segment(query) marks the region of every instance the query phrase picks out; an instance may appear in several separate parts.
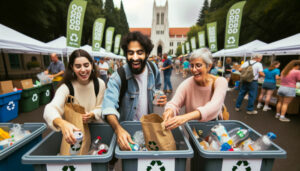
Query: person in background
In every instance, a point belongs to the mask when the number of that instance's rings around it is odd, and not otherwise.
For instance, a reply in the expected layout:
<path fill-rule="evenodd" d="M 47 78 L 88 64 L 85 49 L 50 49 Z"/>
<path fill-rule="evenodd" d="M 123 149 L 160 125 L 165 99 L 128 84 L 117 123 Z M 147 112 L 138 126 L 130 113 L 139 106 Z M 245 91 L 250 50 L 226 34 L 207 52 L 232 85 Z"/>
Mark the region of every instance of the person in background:
<path fill-rule="evenodd" d="M 249 62 L 252 65 L 254 78 L 252 82 L 242 82 L 242 83 L 236 103 L 235 109 L 237 112 L 240 111 L 240 107 L 245 96 L 248 91 L 248 96 L 247 114 L 255 114 L 259 113 L 255 110 L 254 109 L 254 102 L 256 98 L 257 94 L 258 84 L 258 80 L 259 76 L 264 76 L 262 63 L 261 65 L 260 61 L 261 61 L 263 56 L 260 54 L 255 54 L 251 60 L 246 62 L 241 66 L 240 70 L 241 72 L 243 68 L 247 68 L 249 66 Z"/>
<path fill-rule="evenodd" d="M 285 117 L 287 109 L 290 103 L 296 95 L 296 84 L 300 79 L 300 60 L 293 60 L 287 64 L 281 73 L 281 81 L 280 86 L 277 93 L 278 97 L 278 102 L 276 108 L 276 113 L 275 118 L 279 118 L 280 121 L 284 122 L 288 122 L 291 120 L 290 119 Z"/>
<path fill-rule="evenodd" d="M 164 77 L 164 90 L 163 88 L 164 93 L 172 93 L 172 84 L 170 78 L 171 80 L 172 70 L 172 61 L 170 59 L 169 60 L 167 55 L 166 52 L 163 56 L 165 60 L 163 64 L 163 67 L 160 69 L 163 71 Z"/>
<path fill-rule="evenodd" d="M 107 75 L 109 67 L 107 63 L 104 58 L 100 58 L 98 67 L 100 75 L 100 77 L 106 84 L 107 82 Z"/>
<path fill-rule="evenodd" d="M 84 123 L 88 123 L 94 120 L 101 120 L 101 106 L 104 94 L 105 89 L 105 85 L 103 81 L 98 78 L 98 74 L 95 65 L 91 56 L 84 50 L 79 49 L 73 51 L 70 56 L 68 66 L 65 74 L 63 79 L 60 84 L 56 92 L 54 97 L 50 103 L 45 106 L 44 114 L 43 116 L 50 128 L 56 131 L 60 131 L 61 129 L 64 138 L 69 144 L 73 144 L 77 141 L 73 135 L 73 131 L 79 131 L 79 129 L 72 124 L 67 121 L 63 119 L 64 111 L 64 107 L 67 97 L 71 94 L 67 84 L 72 84 L 74 91 L 74 96 L 81 106 L 85 107 L 86 113 L 82 115 L 82 119 Z M 94 86 L 95 78 L 99 86 L 99 91 L 97 95 L 95 93 Z"/>
<path fill-rule="evenodd" d="M 278 69 L 280 65 L 281 64 L 277 61 L 274 61 L 270 66 L 270 67 L 263 70 L 263 71 L 265 75 L 264 83 L 263 83 L 262 87 L 258 100 L 257 108 L 260 109 L 261 109 L 263 105 L 262 106 L 263 97 L 266 93 L 265 103 L 263 109 L 263 111 L 267 111 L 272 109 L 269 107 L 269 103 L 272 95 L 274 91 L 276 88 L 276 80 L 280 79 L 280 70 Z"/>
<path fill-rule="evenodd" d="M 180 64 L 181 64 L 178 56 L 175 61 L 175 68 L 176 74 L 179 74 L 180 70 Z"/>
<path fill-rule="evenodd" d="M 186 78 L 188 74 L 189 66 L 190 64 L 187 58 L 186 57 L 183 63 L 183 78 Z"/>
<path fill-rule="evenodd" d="M 57 82 L 57 83 L 63 79 L 63 75 L 65 71 L 65 67 L 62 61 L 59 60 L 57 54 L 55 53 L 53 53 L 49 56 L 51 57 L 51 61 L 52 61 L 48 67 L 46 71 L 44 71 L 45 74 L 49 76 L 49 78 L 53 78 L 53 82 Z"/>
<path fill-rule="evenodd" d="M 226 75 L 224 75 L 228 83 L 229 83 L 231 77 L 232 69 L 231 65 L 232 59 L 228 57 L 227 59 L 226 57 L 225 66 L 225 73 L 224 74 Z"/>
<path fill-rule="evenodd" d="M 165 110 L 163 114 L 164 124 L 165 128 L 170 129 L 174 129 L 183 124 L 191 120 L 198 120 L 201 122 L 205 122 L 216 119 L 219 116 L 221 116 L 223 103 L 226 95 L 228 84 L 225 78 L 221 77 L 216 77 L 208 73 L 212 65 L 212 55 L 210 51 L 206 48 L 202 48 L 197 50 L 192 53 L 190 59 L 191 63 L 191 72 L 193 76 L 188 78 L 181 83 L 177 89 L 175 94 L 171 101 L 166 104 Z M 179 115 L 179 112 L 182 107 L 185 107 L 185 114 Z"/>

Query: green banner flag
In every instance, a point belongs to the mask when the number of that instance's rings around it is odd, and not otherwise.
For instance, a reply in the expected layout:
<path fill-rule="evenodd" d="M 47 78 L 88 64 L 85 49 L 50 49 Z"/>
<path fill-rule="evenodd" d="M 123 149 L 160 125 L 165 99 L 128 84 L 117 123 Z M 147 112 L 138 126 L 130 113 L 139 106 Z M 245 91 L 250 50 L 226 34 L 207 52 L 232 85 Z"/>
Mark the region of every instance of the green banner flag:
<path fill-rule="evenodd" d="M 208 39 L 209 47 L 211 51 L 212 52 L 216 52 L 217 50 L 217 22 L 211 22 L 213 23 L 208 23 L 207 25 Z"/>
<path fill-rule="evenodd" d="M 106 51 L 111 52 L 112 48 L 113 37 L 115 28 L 113 27 L 108 27 L 106 30 L 105 45 L 105 47 Z"/>
<path fill-rule="evenodd" d="M 95 20 L 93 27 L 93 41 L 92 46 L 93 44 L 92 49 L 94 51 L 100 51 L 101 46 L 103 38 L 103 34 L 106 20 L 105 18 L 99 18 Z"/>
<path fill-rule="evenodd" d="M 204 48 L 205 46 L 205 31 L 201 31 L 199 32 L 198 33 L 199 47 L 200 48 Z"/>
<path fill-rule="evenodd" d="M 85 11 L 86 9 L 87 1 L 81 0 L 73 0 L 70 4 L 69 6 L 67 22 L 67 46 L 79 48 L 81 43 L 81 39 L 82 31 L 83 24 Z"/>
<path fill-rule="evenodd" d="M 181 45 L 182 54 L 185 54 L 185 47 L 183 43 Z"/>
<path fill-rule="evenodd" d="M 121 34 L 117 34 L 115 37 L 114 46 L 114 53 L 117 54 L 118 54 L 120 45 L 121 38 Z"/>
<path fill-rule="evenodd" d="M 122 48 L 120 50 L 120 55 L 123 56 L 124 56 L 124 52 Z"/>
<path fill-rule="evenodd" d="M 246 2 L 247 1 L 240 1 L 242 2 L 235 3 L 229 10 L 227 16 L 226 26 L 225 39 L 225 49 L 236 48 L 238 47 L 239 41 L 240 25 L 241 27 L 242 14 L 243 8 Z"/>
<path fill-rule="evenodd" d="M 186 45 L 186 49 L 187 53 L 190 53 L 190 46 L 189 42 L 186 42 L 185 45 Z"/>
<path fill-rule="evenodd" d="M 196 38 L 194 37 L 191 38 L 191 43 L 192 51 L 196 50 Z"/>

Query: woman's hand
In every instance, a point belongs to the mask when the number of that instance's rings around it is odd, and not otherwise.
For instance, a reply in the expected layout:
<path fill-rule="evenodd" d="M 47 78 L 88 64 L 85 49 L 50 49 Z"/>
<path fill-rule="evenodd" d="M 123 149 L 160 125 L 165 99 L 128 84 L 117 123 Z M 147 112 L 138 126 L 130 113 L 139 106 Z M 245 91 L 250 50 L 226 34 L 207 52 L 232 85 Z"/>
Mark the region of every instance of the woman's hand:
<path fill-rule="evenodd" d="M 73 134 L 74 131 L 80 131 L 80 129 L 79 129 L 72 124 L 64 120 L 63 119 L 60 125 L 59 123 L 59 126 L 62 132 L 63 136 L 67 143 L 71 144 L 75 144 L 76 143 L 76 139 Z"/>
<path fill-rule="evenodd" d="M 173 117 L 174 117 L 174 113 L 172 109 L 168 108 L 170 109 L 168 109 L 163 113 L 162 118 L 163 120 L 162 125 L 165 129 L 166 128 L 166 124 L 165 126 L 166 121 L 167 121 Z"/>
<path fill-rule="evenodd" d="M 186 115 L 178 115 L 180 116 L 176 116 L 169 119 L 164 123 L 165 127 L 165 129 L 167 129 L 171 130 L 176 128 L 180 126 L 186 122 L 188 121 L 186 117 L 184 116 Z"/>
<path fill-rule="evenodd" d="M 117 136 L 117 141 L 119 146 L 121 150 L 124 150 L 131 151 L 131 147 L 130 147 L 129 143 L 134 144 L 135 144 L 131 138 L 130 134 L 125 130 L 121 127 L 118 127 L 115 131 L 115 132 Z"/>
<path fill-rule="evenodd" d="M 157 99 L 157 105 L 162 106 L 164 106 L 167 102 L 167 96 L 166 95 L 162 95 L 162 97 L 161 95 L 159 99 Z"/>
<path fill-rule="evenodd" d="M 82 114 L 83 123 L 89 123 L 90 122 L 95 118 L 95 114 L 93 113 L 85 113 L 87 114 Z"/>

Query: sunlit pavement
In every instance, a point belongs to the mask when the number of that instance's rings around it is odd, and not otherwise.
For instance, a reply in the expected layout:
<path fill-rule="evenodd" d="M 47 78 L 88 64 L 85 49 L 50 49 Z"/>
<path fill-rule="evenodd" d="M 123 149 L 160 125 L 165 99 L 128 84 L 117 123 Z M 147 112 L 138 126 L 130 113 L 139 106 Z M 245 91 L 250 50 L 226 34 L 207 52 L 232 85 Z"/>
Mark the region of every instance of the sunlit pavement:
<path fill-rule="evenodd" d="M 230 113 L 230 119 L 237 120 L 241 121 L 245 123 L 261 134 L 265 134 L 270 131 L 274 132 L 277 136 L 277 139 L 273 141 L 287 152 L 287 159 L 275 159 L 273 167 L 273 171 L 281 171 L 285 170 L 294 171 L 300 171 L 300 156 L 299 158 L 300 150 L 300 115 L 288 115 L 286 116 L 292 120 L 288 123 L 281 122 L 277 119 L 275 119 L 275 108 L 271 111 L 265 112 L 258 110 L 258 115 L 250 115 L 246 114 L 246 110 L 247 100 L 244 100 L 240 112 L 236 112 L 234 109 L 236 100 L 238 93 L 238 90 L 228 91 L 226 96 L 225 103 Z M 12 122 L 16 123 L 33 122 L 44 122 L 43 118 L 43 114 L 44 106 L 43 106 L 31 112 L 19 114 L 18 118 L 14 119 Z M 177 74 L 176 75 L 174 71 L 171 79 L 173 90 L 173 94 L 167 94 L 168 100 L 172 97 L 175 91 L 179 84 L 183 81 L 182 74 Z M 163 107 L 157 107 L 153 108 L 155 113 L 162 114 L 163 112 Z M 121 170 L 120 162 L 118 162 L 116 166 L 116 170 Z M 47 129 L 43 135 L 43 137 L 47 135 L 51 130 Z M 187 170 L 189 170 L 189 162 L 187 162 Z M 182 109 L 180 113 L 184 113 L 184 109 Z M 163 75 L 162 77 L 162 88 L 163 86 Z"/>

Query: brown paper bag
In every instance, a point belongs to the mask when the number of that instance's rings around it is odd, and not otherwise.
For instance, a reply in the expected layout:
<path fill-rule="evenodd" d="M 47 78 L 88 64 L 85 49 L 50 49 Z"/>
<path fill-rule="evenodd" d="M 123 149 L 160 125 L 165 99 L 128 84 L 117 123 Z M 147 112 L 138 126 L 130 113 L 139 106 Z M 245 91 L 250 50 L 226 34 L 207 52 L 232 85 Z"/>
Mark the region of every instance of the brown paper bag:
<path fill-rule="evenodd" d="M 79 129 L 80 129 L 83 134 L 83 138 L 82 143 L 80 149 L 80 151 L 78 155 L 87 155 L 90 147 L 91 142 L 90 131 L 88 125 L 83 123 L 81 114 L 83 114 L 86 112 L 85 111 L 84 107 L 83 107 L 78 104 L 76 104 L 73 102 L 77 100 L 74 97 L 70 96 L 68 96 L 67 101 L 70 97 L 70 102 L 66 102 L 64 108 L 64 119 L 69 122 L 71 123 Z M 70 155 L 70 149 L 71 145 L 66 142 L 64 138 L 63 138 L 61 143 L 60 152 L 61 155 Z"/>
<path fill-rule="evenodd" d="M 163 120 L 159 115 L 155 114 L 148 114 L 150 115 L 145 115 L 140 119 L 143 131 L 146 146 L 149 151 L 171 151 L 176 150 L 176 144 L 172 133 L 170 130 L 166 130 L 161 124 Z"/>

